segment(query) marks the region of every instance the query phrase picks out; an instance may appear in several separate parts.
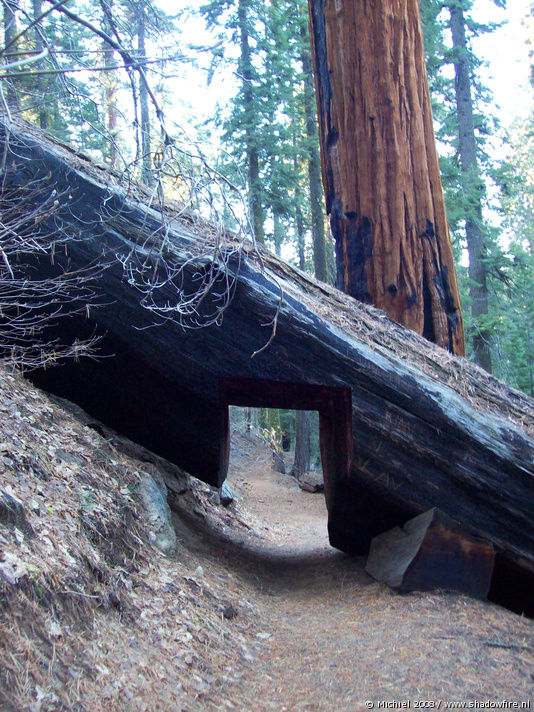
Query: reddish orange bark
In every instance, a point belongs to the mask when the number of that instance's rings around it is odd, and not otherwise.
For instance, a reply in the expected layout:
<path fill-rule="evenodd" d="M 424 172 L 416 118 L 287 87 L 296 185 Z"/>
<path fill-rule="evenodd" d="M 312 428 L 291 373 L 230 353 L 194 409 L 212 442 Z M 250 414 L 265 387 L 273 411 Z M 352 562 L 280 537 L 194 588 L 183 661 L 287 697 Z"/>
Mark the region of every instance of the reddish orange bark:
<path fill-rule="evenodd" d="M 462 314 L 444 203 L 433 127 L 418 0 L 309 0 L 312 45 L 315 66 L 323 176 L 328 211 L 336 244 L 338 287 L 362 301 L 372 303 L 387 312 L 393 319 L 455 353 L 463 355 L 465 350 Z"/>

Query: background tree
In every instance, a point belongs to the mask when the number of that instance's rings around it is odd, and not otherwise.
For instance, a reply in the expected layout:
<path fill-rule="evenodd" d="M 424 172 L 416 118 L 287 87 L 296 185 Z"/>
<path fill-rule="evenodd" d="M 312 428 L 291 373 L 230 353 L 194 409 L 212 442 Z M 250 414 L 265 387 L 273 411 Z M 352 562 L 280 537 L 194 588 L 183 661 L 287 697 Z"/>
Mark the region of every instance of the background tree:
<path fill-rule="evenodd" d="M 237 65 L 237 73 L 239 80 L 239 89 L 237 98 L 234 102 L 231 116 L 225 127 L 226 137 L 232 136 L 233 155 L 244 155 L 245 166 L 252 231 L 256 240 L 261 243 L 265 241 L 265 218 L 262 182 L 260 176 L 260 130 L 262 111 L 262 99 L 258 81 L 258 71 L 252 60 L 253 50 L 257 43 L 260 28 L 258 1 L 254 0 L 240 0 L 235 4 L 229 0 L 213 0 L 200 8 L 209 27 L 219 27 L 239 48 L 239 57 Z M 221 58 L 221 53 L 218 47 L 217 57 Z"/>
<path fill-rule="evenodd" d="M 233 45 L 239 52 L 237 71 L 240 87 L 230 103 L 230 110 L 222 125 L 222 141 L 232 158 L 244 165 L 250 197 L 251 213 L 256 215 L 262 226 L 260 237 L 271 242 L 275 252 L 280 254 L 283 243 L 293 243 L 300 267 L 316 269 L 316 274 L 322 279 L 327 279 L 325 237 L 317 137 L 317 130 L 305 2 L 301 0 L 297 3 L 286 0 L 274 0 L 268 3 L 246 3 L 239 18 L 239 7 L 222 0 L 214 0 L 202 8 L 210 27 L 217 27 L 225 39 L 226 53 L 230 58 Z M 240 177 L 234 166 L 227 161 L 223 168 L 233 181 L 239 182 Z M 214 62 L 222 62 L 222 52 L 218 45 Z M 251 22 L 244 24 L 244 10 Z M 250 80 L 244 82 L 245 69 Z M 245 28 L 247 41 L 243 43 Z"/>
<path fill-rule="evenodd" d="M 465 309 L 468 355 L 487 370 L 492 371 L 492 342 L 499 324 L 498 315 L 492 311 L 492 304 L 499 303 L 491 294 L 501 290 L 506 271 L 503 254 L 495 230 L 488 222 L 489 194 L 498 190 L 498 166 L 487 150 L 487 139 L 497 137 L 497 127 L 493 117 L 495 112 L 491 106 L 492 97 L 479 78 L 480 61 L 472 50 L 472 39 L 494 30 L 497 25 L 477 22 L 473 16 L 473 2 L 466 0 L 444 3 L 433 0 L 421 0 L 421 8 L 424 27 L 426 55 L 433 100 L 433 107 L 438 126 L 437 135 L 442 151 L 440 159 L 448 215 L 455 242 L 457 259 L 462 256 L 462 250 L 466 251 L 468 258 L 468 271 L 459 268 L 460 284 Z M 450 66 L 455 70 L 452 79 L 449 70 Z M 495 4 L 501 7 L 505 4 L 496 0 Z M 494 205 L 493 216 L 497 217 Z"/>
<path fill-rule="evenodd" d="M 461 169 L 461 181 L 464 197 L 463 205 L 465 212 L 465 232 L 469 257 L 469 276 L 472 320 L 476 328 L 473 334 L 473 348 L 474 360 L 490 373 L 492 369 L 490 345 L 490 333 L 484 321 L 488 314 L 488 283 L 487 250 L 484 238 L 482 207 L 482 199 L 485 191 L 478 164 L 471 82 L 472 66 L 467 41 L 464 8 L 468 3 L 453 2 L 449 4 L 451 34 L 455 74 L 455 90 L 457 110 L 458 150 Z"/>

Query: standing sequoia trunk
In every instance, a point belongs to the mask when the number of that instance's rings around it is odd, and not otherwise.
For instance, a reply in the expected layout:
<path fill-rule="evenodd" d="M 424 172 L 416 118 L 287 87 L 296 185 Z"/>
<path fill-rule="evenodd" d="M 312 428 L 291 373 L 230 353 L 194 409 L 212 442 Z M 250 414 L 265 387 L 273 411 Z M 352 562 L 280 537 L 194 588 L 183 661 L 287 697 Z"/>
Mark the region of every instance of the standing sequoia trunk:
<path fill-rule="evenodd" d="M 323 174 L 327 206 L 336 243 L 337 287 L 356 298 L 385 310 L 393 319 L 456 354 L 464 355 L 464 334 L 460 302 L 445 210 L 433 128 L 418 0 L 378 0 L 374 3 L 351 0 L 309 0 L 312 46 L 315 68 Z"/>

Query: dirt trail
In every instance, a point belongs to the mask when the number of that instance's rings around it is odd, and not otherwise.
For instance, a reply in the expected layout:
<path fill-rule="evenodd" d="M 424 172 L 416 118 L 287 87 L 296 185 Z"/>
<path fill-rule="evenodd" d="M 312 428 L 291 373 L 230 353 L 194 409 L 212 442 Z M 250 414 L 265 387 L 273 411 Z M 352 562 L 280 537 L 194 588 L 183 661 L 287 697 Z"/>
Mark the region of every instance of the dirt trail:
<path fill-rule="evenodd" d="M 324 496 L 302 492 L 292 478 L 273 472 L 268 452 L 239 436 L 234 438 L 232 464 L 229 481 L 236 494 L 235 513 L 252 527 L 246 534 L 225 531 L 229 539 L 216 556 L 236 576 L 243 596 L 255 606 L 260 627 L 249 668 L 222 693 L 240 710 L 347 711 L 379 707 L 379 702 L 403 703 L 414 708 L 422 701 L 444 708 L 447 702 L 529 702 L 533 708 L 534 676 L 534 628 L 532 622 L 494 605 L 447 593 L 396 595 L 364 573 L 362 560 L 346 556 L 328 547 Z"/>

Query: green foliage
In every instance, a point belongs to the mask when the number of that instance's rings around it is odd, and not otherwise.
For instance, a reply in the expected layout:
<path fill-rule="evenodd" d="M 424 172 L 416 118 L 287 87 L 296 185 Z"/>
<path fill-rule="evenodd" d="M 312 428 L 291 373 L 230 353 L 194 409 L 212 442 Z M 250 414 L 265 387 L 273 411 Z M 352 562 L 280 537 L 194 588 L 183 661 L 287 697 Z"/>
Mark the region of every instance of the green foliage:
<path fill-rule="evenodd" d="M 150 3 L 141 3 L 137 0 L 100 0 L 96 4 L 83 0 L 73 0 L 67 4 L 61 2 L 55 8 L 41 0 L 1 0 L 4 8 L 8 5 L 14 10 L 16 43 L 4 50 L 0 40 L 0 61 L 22 61 L 22 66 L 11 69 L 4 85 L 10 84 L 17 98 L 11 104 L 12 111 L 56 136 L 113 164 L 120 151 L 123 167 L 133 161 L 139 151 L 139 139 L 132 141 L 132 125 L 138 131 L 137 105 L 140 88 L 139 76 L 135 70 L 139 17 L 145 17 L 146 36 L 163 47 L 162 36 L 166 33 L 167 38 L 177 31 L 170 18 Z M 103 32 L 127 53 L 122 57 L 97 31 Z M 152 58 L 143 70 L 149 75 L 152 66 L 161 67 L 165 61 Z M 4 15 L 3 40 L 5 45 L 10 31 Z M 114 104 L 113 127 L 109 126 L 110 102 Z M 173 42 L 168 41 L 166 50 L 170 60 Z M 142 65 L 147 58 L 140 58 Z"/>
<path fill-rule="evenodd" d="M 508 252 L 508 263 L 503 266 L 503 286 L 497 296 L 500 317 L 497 344 L 501 358 L 499 376 L 516 387 L 534 396 L 534 114 L 515 127 L 510 138 L 508 162 L 503 167 L 501 177 L 503 188 L 501 194 L 502 204 L 509 241 Z"/>
<path fill-rule="evenodd" d="M 218 45 L 214 52 L 211 73 L 223 62 L 234 63 L 240 80 L 237 91 L 231 101 L 230 111 L 220 124 L 226 156 L 221 162 L 221 168 L 229 178 L 251 194 L 251 212 L 256 202 L 267 239 L 279 254 L 283 242 L 300 243 L 300 265 L 312 269 L 309 235 L 313 224 L 310 203 L 310 182 L 308 166 L 312 150 L 317 150 L 317 135 L 310 137 L 306 129 L 306 80 L 303 58 L 304 53 L 309 51 L 309 39 L 307 33 L 307 6 L 305 1 L 276 0 L 266 3 L 255 0 L 240 0 L 237 4 L 224 0 L 212 0 L 200 8 L 209 26 L 217 28 L 226 45 L 226 54 Z M 257 161 L 257 175 L 251 178 L 250 165 L 252 153 Z M 315 113 L 311 125 L 316 133 Z M 244 33 L 247 40 L 247 49 L 243 44 Z"/>
<path fill-rule="evenodd" d="M 454 59 L 448 34 L 448 15 L 445 9 L 451 5 L 438 0 L 421 0 L 421 9 L 424 26 L 428 70 L 441 159 L 442 177 L 455 250 L 469 348 L 472 334 L 480 330 L 491 335 L 493 369 L 496 376 L 534 396 L 534 168 L 534 115 L 522 125 L 516 127 L 509 141 L 509 156 L 506 162 L 498 162 L 491 156 L 498 129 L 491 106 L 491 97 L 478 78 L 479 61 L 469 44 L 467 48 L 471 67 L 477 154 L 482 182 L 473 181 L 471 190 L 464 189 L 458 152 L 458 128 L 454 92 L 454 75 L 448 68 Z M 488 314 L 472 319 L 469 275 L 463 256 L 465 252 L 464 231 L 466 216 L 477 221 L 476 204 L 481 198 L 486 215 L 491 214 L 496 227 L 483 220 L 480 224 L 484 238 L 484 251 L 482 256 L 488 273 Z M 468 38 L 494 31 L 495 25 L 476 21 L 472 15 L 473 1 L 462 0 L 461 5 L 465 13 Z M 494 3 L 503 8 L 506 4 L 498 0 Z"/>
<path fill-rule="evenodd" d="M 496 119 L 491 92 L 480 81 L 478 72 L 482 63 L 473 51 L 471 44 L 473 38 L 493 31 L 499 26 L 494 23 L 480 23 L 472 17 L 473 0 L 445 3 L 440 0 L 421 0 L 420 4 L 424 35 L 426 60 L 440 159 L 447 211 L 453 239 L 460 245 L 463 240 L 463 229 L 467 215 L 472 218 L 474 206 L 480 198 L 487 207 L 493 208 L 490 197 L 498 187 L 499 163 L 494 160 L 489 139 L 496 138 L 499 127 Z M 475 194 L 466 194 L 462 179 L 458 148 L 458 123 L 453 66 L 455 55 L 459 50 L 453 50 L 450 35 L 450 17 L 446 9 L 454 4 L 461 4 L 465 13 L 468 45 L 465 49 L 471 69 L 471 82 L 473 106 L 473 118 L 477 144 L 477 158 L 483 180 L 473 187 Z M 503 7 L 505 3 L 500 0 L 494 0 L 496 5 Z M 488 244 L 488 251 L 497 247 Z"/>
<path fill-rule="evenodd" d="M 458 269 L 466 331 L 468 356 L 473 357 L 487 368 L 491 369 L 491 360 L 486 344 L 492 344 L 499 320 L 489 311 L 492 292 L 499 289 L 505 257 L 500 242 L 501 226 L 495 227 L 498 222 L 498 201 L 500 165 L 492 157 L 498 129 L 492 108 L 492 96 L 479 80 L 481 62 L 472 49 L 472 38 L 494 30 L 496 25 L 475 21 L 472 0 L 464 0 L 444 3 L 433 0 L 421 0 L 429 78 L 432 95 L 445 198 L 455 254 L 459 263 L 468 253 L 470 270 Z"/>

